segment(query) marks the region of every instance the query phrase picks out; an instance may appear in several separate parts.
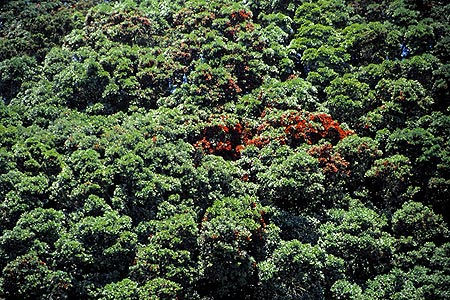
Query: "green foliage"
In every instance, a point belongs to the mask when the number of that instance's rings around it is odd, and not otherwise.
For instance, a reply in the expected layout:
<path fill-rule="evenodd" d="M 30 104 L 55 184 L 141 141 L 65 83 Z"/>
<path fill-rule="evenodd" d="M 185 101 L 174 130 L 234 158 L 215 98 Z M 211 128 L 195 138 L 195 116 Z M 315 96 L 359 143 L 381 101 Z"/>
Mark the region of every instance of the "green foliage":
<path fill-rule="evenodd" d="M 10 261 L 4 269 L 4 280 L 2 289 L 5 291 L 4 296 L 13 299 L 13 298 L 30 299 L 56 297 L 65 298 L 67 295 L 67 291 L 71 286 L 72 277 L 64 271 L 54 271 L 47 266 L 46 262 L 42 260 L 34 253 L 29 253 Z"/>
<path fill-rule="evenodd" d="M 413 237 L 414 241 L 419 243 L 424 242 L 432 242 L 441 243 L 445 240 L 449 233 L 449 230 L 443 221 L 441 216 L 436 214 L 429 208 L 418 202 L 407 202 L 398 210 L 393 214 L 392 221 L 392 225 L 394 234 L 404 237 Z"/>
<path fill-rule="evenodd" d="M 135 300 L 139 299 L 137 291 L 138 287 L 137 283 L 127 278 L 121 281 L 108 284 L 104 287 L 100 293 L 101 296 L 97 299 L 106 300 L 113 300 L 118 299 L 131 300 Z"/>
<path fill-rule="evenodd" d="M 390 270 L 393 249 L 394 239 L 386 230 L 388 223 L 386 217 L 367 207 L 355 200 L 351 200 L 348 210 L 340 209 L 331 209 L 329 212 L 329 221 L 321 225 L 320 230 L 321 236 L 318 243 L 324 248 L 326 252 L 344 260 L 345 264 L 345 275 L 352 279 L 355 283 L 362 283 L 374 276 Z"/>
<path fill-rule="evenodd" d="M 53 47 L 61 44 L 62 39 L 73 29 L 79 24 L 78 18 L 84 14 L 90 8 L 100 1 L 90 0 L 77 1 L 69 0 L 64 2 L 48 0 L 49 1 L 25 1 L 15 0 L 6 2 L 0 9 L 1 22 L 0 31 L 1 40 L 0 55 L 0 60 L 4 60 L 17 56 L 27 55 L 34 56 L 39 61 L 43 60 L 48 51 Z"/>
<path fill-rule="evenodd" d="M 328 98 L 327 105 L 332 115 L 340 116 L 340 121 L 347 123 L 353 128 L 358 128 L 360 125 L 360 118 L 364 115 L 366 110 L 365 103 L 369 102 L 371 97 L 369 93 L 370 89 L 369 85 L 360 81 L 350 74 L 346 74 L 342 77 L 338 77 L 333 80 L 325 90 Z"/>
<path fill-rule="evenodd" d="M 156 295 L 158 292 L 163 294 L 168 293 L 167 297 L 173 297 L 174 294 L 182 293 L 187 297 L 193 286 L 201 274 L 201 270 L 192 251 L 197 247 L 198 225 L 196 221 L 196 215 L 188 205 L 179 203 L 179 197 L 173 197 L 168 201 L 160 204 L 157 219 L 145 223 L 141 223 L 138 227 L 145 228 L 141 234 L 147 239 L 143 239 L 145 246 L 139 247 L 135 260 L 135 264 L 130 269 L 132 277 L 138 282 L 144 284 L 142 293 L 149 293 L 146 295 Z M 150 278 L 153 283 L 147 282 Z M 167 286 L 164 288 L 158 285 Z M 180 292 L 181 288 L 185 291 Z"/>
<path fill-rule="evenodd" d="M 260 186 L 260 197 L 280 206 L 297 209 L 312 208 L 323 200 L 323 194 L 325 190 L 323 185 L 324 181 L 324 176 L 319 167 L 317 160 L 312 157 L 304 151 L 293 152 L 287 147 L 281 147 L 273 154 L 275 157 L 265 171 L 258 174 L 258 182 Z M 307 169 L 307 173 L 303 172 Z"/>
<path fill-rule="evenodd" d="M 371 169 L 368 170 L 365 175 L 368 179 L 370 185 L 374 185 L 369 189 L 375 192 L 373 196 L 375 203 L 385 208 L 386 207 L 393 208 L 406 201 L 407 199 L 412 198 L 417 191 L 417 188 L 413 186 L 409 179 L 411 172 L 411 163 L 408 157 L 396 153 L 396 155 L 386 158 L 376 160 Z"/>
<path fill-rule="evenodd" d="M 223 0 L 125 0 L 103 1 L 15 0 L 1 2 L 0 17 L 0 299 L 191 299 L 196 300 L 247 299 L 450 299 L 450 166 L 449 65 L 450 30 L 448 24 L 449 6 L 442 1 L 382 0 L 241 1 Z"/>
<path fill-rule="evenodd" d="M 248 197 L 240 198 L 225 198 L 216 202 L 206 211 L 201 224 L 201 228 L 198 242 L 200 246 L 199 253 L 200 265 L 204 275 L 200 281 L 200 289 L 211 292 L 219 297 L 243 297 L 242 293 L 250 297 L 258 280 L 257 271 L 257 264 L 264 256 L 267 249 L 265 245 L 270 243 L 271 231 L 276 230 L 273 225 L 266 224 L 266 209 L 259 204 L 256 199 Z"/>
<path fill-rule="evenodd" d="M 35 59 L 31 57 L 27 56 L 17 57 L 19 56 L 14 56 L 13 58 L 0 61 L 0 74 L 2 74 L 0 78 L 0 97 L 4 102 L 9 103 L 17 94 L 21 88 L 22 84 L 32 80 L 37 72 L 37 68 Z"/>
<path fill-rule="evenodd" d="M 298 298 L 305 299 L 323 299 L 325 295 L 326 283 L 327 279 L 324 273 L 328 272 L 327 267 L 336 268 L 330 272 L 338 274 L 342 266 L 342 261 L 338 260 L 326 254 L 321 248 L 307 244 L 303 244 L 297 240 L 292 240 L 281 244 L 273 253 L 269 259 L 259 264 L 261 280 L 263 284 L 261 294 L 264 299 L 294 299 Z M 327 274 L 329 277 L 333 274 Z"/>
<path fill-rule="evenodd" d="M 346 181 L 351 191 L 355 193 L 362 192 L 365 188 L 365 174 L 372 166 L 376 159 L 380 158 L 383 154 L 376 141 L 368 137 L 361 137 L 357 135 L 351 135 L 340 141 L 336 146 L 336 151 L 342 155 L 343 159 L 349 163 L 349 170 L 350 172 L 349 177 Z"/>

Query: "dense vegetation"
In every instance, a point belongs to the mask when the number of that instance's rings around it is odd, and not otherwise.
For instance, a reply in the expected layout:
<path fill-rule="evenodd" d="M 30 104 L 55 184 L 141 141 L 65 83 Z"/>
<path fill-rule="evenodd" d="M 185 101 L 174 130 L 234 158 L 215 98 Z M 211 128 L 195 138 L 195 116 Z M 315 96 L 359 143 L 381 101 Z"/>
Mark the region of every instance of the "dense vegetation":
<path fill-rule="evenodd" d="M 450 5 L 444 0 L 209 0 L 102 0 L 13 0 L 0 3 L 0 299 L 370 299 L 450 299 L 450 113 L 449 106 L 450 52 Z"/>

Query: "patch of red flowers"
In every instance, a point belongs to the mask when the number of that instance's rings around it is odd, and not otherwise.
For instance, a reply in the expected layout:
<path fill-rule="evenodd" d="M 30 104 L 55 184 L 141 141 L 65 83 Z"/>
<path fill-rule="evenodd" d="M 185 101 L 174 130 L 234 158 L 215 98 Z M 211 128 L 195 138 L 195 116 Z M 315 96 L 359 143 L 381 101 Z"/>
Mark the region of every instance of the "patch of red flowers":
<path fill-rule="evenodd" d="M 238 123 L 233 126 L 221 125 L 213 125 L 205 128 L 202 132 L 202 138 L 193 145 L 197 148 L 202 148 L 206 153 L 218 155 L 231 159 L 235 159 L 239 157 L 240 153 L 244 147 L 245 141 L 247 138 L 248 133 L 240 123 Z"/>
<path fill-rule="evenodd" d="M 330 146 L 354 132 L 342 129 L 337 121 L 333 120 L 331 116 L 324 114 L 302 113 L 297 112 L 283 115 L 280 120 L 266 122 L 255 129 L 249 128 L 245 125 L 238 123 L 231 125 L 222 124 L 209 126 L 203 129 L 200 139 L 194 143 L 194 146 L 201 149 L 208 154 L 214 154 L 230 159 L 235 159 L 239 158 L 241 152 L 246 146 L 253 145 L 260 148 L 265 146 L 270 142 L 269 138 L 261 135 L 265 131 L 271 128 L 284 128 L 284 134 L 273 138 L 277 140 L 282 144 L 286 144 L 294 147 L 304 143 L 311 144 L 315 144 L 324 139 L 330 142 Z M 332 171 L 338 166 L 333 166 L 334 161 L 338 162 L 340 158 L 330 156 L 328 149 L 322 149 L 322 153 L 326 155 L 318 155 L 322 162 L 326 171 Z M 227 116 L 221 116 L 222 121 L 227 120 Z M 345 165 L 342 161 L 341 166 Z"/>
<path fill-rule="evenodd" d="M 285 127 L 285 143 L 295 146 L 300 143 L 306 142 L 308 144 L 316 144 L 320 139 L 325 139 L 335 144 L 340 140 L 353 133 L 352 131 L 342 129 L 337 121 L 336 121 L 330 116 L 324 113 L 316 114 L 308 113 L 304 114 L 296 113 L 290 113 L 292 114 L 282 116 L 280 126 Z"/>
<path fill-rule="evenodd" d="M 328 143 L 321 145 L 313 146 L 309 149 L 308 153 L 312 156 L 318 159 L 320 167 L 321 167 L 324 173 L 329 175 L 338 173 L 338 172 L 342 174 L 349 175 L 349 171 L 347 168 L 349 164 L 339 153 L 333 150 L 333 144 Z"/>
<path fill-rule="evenodd" d="M 243 21 L 251 18 L 252 16 L 252 14 L 249 10 L 248 12 L 244 10 L 239 10 L 239 11 L 231 13 L 230 17 L 231 17 L 232 20 L 237 21 Z"/>

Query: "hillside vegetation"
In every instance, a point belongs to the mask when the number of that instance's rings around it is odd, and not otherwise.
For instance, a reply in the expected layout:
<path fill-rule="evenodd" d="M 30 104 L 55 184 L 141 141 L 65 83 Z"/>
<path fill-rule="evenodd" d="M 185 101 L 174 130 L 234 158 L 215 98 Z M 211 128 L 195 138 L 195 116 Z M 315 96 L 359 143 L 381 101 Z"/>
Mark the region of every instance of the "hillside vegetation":
<path fill-rule="evenodd" d="M 152 299 L 233 300 L 329 299 L 392 300 L 450 299 L 450 92 L 450 6 L 446 0 L 182 0 L 64 0 L 13 0 L 0 3 L 0 299 L 66 299 L 137 300 Z"/>

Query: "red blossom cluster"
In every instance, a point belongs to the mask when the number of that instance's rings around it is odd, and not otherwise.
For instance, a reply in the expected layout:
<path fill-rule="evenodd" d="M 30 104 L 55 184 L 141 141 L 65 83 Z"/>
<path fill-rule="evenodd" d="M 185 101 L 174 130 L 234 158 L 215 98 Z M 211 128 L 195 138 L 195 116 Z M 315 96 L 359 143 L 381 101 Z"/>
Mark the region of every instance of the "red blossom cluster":
<path fill-rule="evenodd" d="M 205 128 L 202 133 L 202 138 L 193 145 L 197 148 L 202 148 L 206 153 L 211 154 L 219 155 L 227 158 L 234 159 L 238 158 L 240 153 L 244 147 L 245 142 L 247 138 L 248 133 L 239 122 L 233 126 L 221 125 L 215 125 Z"/>
<path fill-rule="evenodd" d="M 284 134 L 273 138 L 283 144 L 294 146 L 304 143 L 311 144 L 315 144 L 320 140 L 324 139 L 330 142 L 330 146 L 354 132 L 342 129 L 337 121 L 333 120 L 328 114 L 296 113 L 292 113 L 288 115 L 283 115 L 280 120 L 263 123 L 255 129 L 248 128 L 248 127 L 239 123 L 232 125 L 213 125 L 205 128 L 202 132 L 201 138 L 193 145 L 197 148 L 202 148 L 206 153 L 218 155 L 232 159 L 237 159 L 240 155 L 240 153 L 246 146 L 253 145 L 260 148 L 266 145 L 270 142 L 269 138 L 261 135 L 269 128 L 284 128 Z M 338 162 L 340 158 L 323 156 L 324 167 L 328 170 L 335 170 L 332 166 L 326 164 L 326 159 L 331 163 Z M 322 153 L 327 153 L 328 149 L 323 149 Z M 343 167 L 345 162 L 339 162 Z M 222 117 L 222 121 L 228 118 Z"/>
<path fill-rule="evenodd" d="M 128 27 L 132 27 L 138 25 L 143 25 L 149 28 L 152 24 L 149 18 L 142 16 L 134 16 L 136 15 L 129 16 L 123 13 L 116 13 L 111 16 L 109 20 L 113 25 L 117 25 L 124 22 L 127 23 L 122 25 L 127 25 Z"/>
<path fill-rule="evenodd" d="M 349 175 L 349 171 L 347 168 L 349 164 L 339 153 L 333 151 L 333 145 L 329 143 L 321 145 L 313 146 L 309 149 L 308 153 L 312 156 L 318 159 L 320 166 L 325 174 L 334 174 L 338 172 L 342 174 Z"/>
<path fill-rule="evenodd" d="M 232 20 L 240 22 L 250 18 L 252 17 L 252 14 L 249 10 L 248 12 L 244 10 L 239 10 L 239 11 L 231 13 L 231 18 Z"/>
<path fill-rule="evenodd" d="M 229 90 L 235 93 L 240 93 L 242 90 L 236 83 L 233 79 L 229 79 L 228 82 L 228 90 Z"/>
<path fill-rule="evenodd" d="M 233 40 L 235 39 L 236 35 L 238 32 L 243 30 L 244 29 L 249 32 L 253 31 L 255 27 L 253 23 L 252 23 L 250 19 L 252 18 L 252 13 L 244 10 L 239 10 L 239 11 L 231 13 L 230 17 L 230 21 L 226 23 L 227 27 L 225 30 L 226 34 L 227 37 Z"/>
<path fill-rule="evenodd" d="M 308 113 L 307 114 L 291 113 L 291 114 L 282 116 L 280 126 L 285 127 L 286 141 L 287 144 L 296 145 L 299 143 L 305 142 L 309 144 L 314 144 L 323 139 L 329 140 L 330 142 L 334 144 L 353 133 L 352 131 L 342 129 L 337 121 L 336 121 L 329 115 L 322 113 L 318 114 Z"/>

